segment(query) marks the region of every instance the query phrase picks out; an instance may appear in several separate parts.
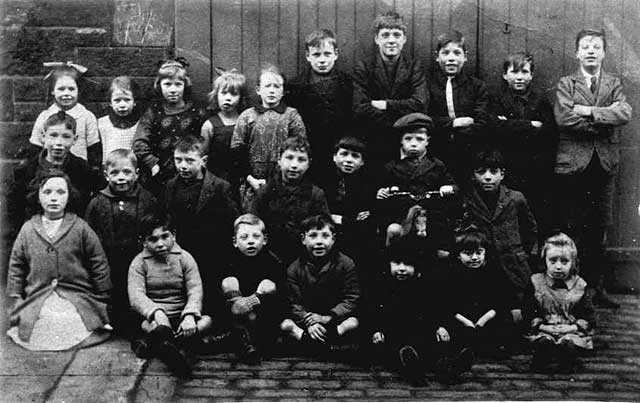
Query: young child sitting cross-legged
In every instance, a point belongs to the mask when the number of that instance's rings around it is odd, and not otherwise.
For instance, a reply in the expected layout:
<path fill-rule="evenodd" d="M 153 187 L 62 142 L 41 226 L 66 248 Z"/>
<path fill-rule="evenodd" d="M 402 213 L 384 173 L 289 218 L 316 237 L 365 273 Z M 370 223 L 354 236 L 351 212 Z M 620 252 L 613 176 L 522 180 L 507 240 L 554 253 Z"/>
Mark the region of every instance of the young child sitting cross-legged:
<path fill-rule="evenodd" d="M 141 230 L 144 238 L 143 251 L 136 256 L 130 266 L 128 278 L 128 292 L 132 307 L 141 317 L 142 321 L 140 326 L 146 337 L 132 342 L 132 348 L 138 357 L 145 358 L 155 356 L 162 360 L 179 375 L 185 375 L 191 371 L 183 347 L 192 345 L 195 337 L 200 337 L 210 329 L 212 321 L 209 316 L 201 315 L 203 291 L 202 284 L 197 264 L 189 252 L 185 251 L 176 243 L 174 232 L 170 225 L 168 217 L 163 215 L 148 215 L 141 220 Z"/>
<path fill-rule="evenodd" d="M 587 284 L 578 274 L 577 249 L 574 241 L 562 232 L 547 239 L 541 253 L 546 269 L 546 273 L 537 273 L 531 276 L 534 291 L 530 296 L 526 317 L 530 320 L 531 327 L 528 339 L 534 347 L 534 354 L 531 366 L 533 370 L 547 369 L 553 358 L 557 358 L 562 372 L 574 372 L 578 363 L 577 358 L 580 352 L 593 349 L 592 332 L 595 317 L 590 293 L 586 292 Z"/>
<path fill-rule="evenodd" d="M 267 236 L 264 222 L 258 217 L 252 214 L 243 214 L 234 221 L 235 233 L 233 243 L 237 251 L 232 255 L 227 273 L 222 282 L 222 291 L 226 299 L 232 315 L 232 327 L 238 343 L 240 359 L 250 364 L 259 364 L 263 353 L 269 353 L 279 332 L 278 324 L 282 321 L 284 310 L 284 267 L 281 261 L 267 249 Z"/>
<path fill-rule="evenodd" d="M 373 346 L 382 346 L 388 363 L 395 367 L 399 364 L 400 370 L 407 379 L 413 383 L 420 384 L 424 382 L 425 364 L 438 362 L 446 353 L 450 336 L 443 324 L 446 316 L 439 290 L 442 284 L 432 273 L 427 279 L 423 274 L 424 262 L 412 243 L 401 240 L 393 243 L 385 253 L 384 272 L 377 283 L 374 308 L 370 319 Z"/>
<path fill-rule="evenodd" d="M 302 243 L 306 250 L 302 256 L 291 264 L 287 270 L 288 293 L 290 308 L 289 317 L 281 323 L 281 329 L 287 334 L 303 342 L 303 346 L 317 352 L 326 347 L 336 344 L 344 335 L 358 327 L 359 322 L 356 316 L 360 295 L 360 291 L 356 269 L 353 260 L 333 248 L 335 241 L 335 231 L 334 224 L 330 217 L 325 215 L 317 215 L 305 219 L 301 225 Z"/>

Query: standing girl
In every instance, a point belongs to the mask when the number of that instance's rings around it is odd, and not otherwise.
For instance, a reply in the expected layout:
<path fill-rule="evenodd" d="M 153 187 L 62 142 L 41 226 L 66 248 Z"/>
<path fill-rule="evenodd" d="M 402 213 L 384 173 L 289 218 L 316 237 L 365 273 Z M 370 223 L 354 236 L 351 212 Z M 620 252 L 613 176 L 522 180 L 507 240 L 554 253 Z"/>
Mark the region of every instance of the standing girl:
<path fill-rule="evenodd" d="M 79 96 L 79 84 L 81 75 L 88 70 L 84 67 L 70 62 L 65 63 L 54 62 L 44 63 L 45 67 L 53 67 L 52 71 L 45 77 L 45 81 L 49 81 L 50 85 L 48 92 L 53 96 L 54 102 L 50 107 L 39 114 L 34 125 L 29 141 L 40 150 L 43 146 L 43 138 L 46 119 L 60 111 L 64 111 L 76 120 L 76 131 L 77 139 L 69 151 L 75 155 L 87 161 L 92 169 L 99 173 L 101 169 L 102 153 L 96 118 L 94 114 L 78 102 Z"/>
<path fill-rule="evenodd" d="M 284 78 L 277 67 L 270 64 L 261 69 L 256 90 L 261 99 L 261 105 L 250 108 L 240 114 L 231 141 L 231 148 L 234 154 L 234 160 L 237 170 L 237 175 L 240 182 L 240 194 L 242 202 L 243 211 L 248 211 L 256 191 L 262 186 L 275 174 L 280 174 L 276 167 L 279 156 L 280 147 L 288 137 L 306 137 L 305 127 L 302 118 L 295 108 L 287 107 L 282 101 L 284 90 Z"/>
<path fill-rule="evenodd" d="M 593 344 L 591 335 L 594 324 L 594 312 L 590 296 L 585 291 L 588 284 L 578 275 L 577 260 L 577 249 L 573 240 L 565 234 L 561 233 L 547 239 L 541 253 L 542 258 L 546 266 L 546 272 L 533 274 L 531 278 L 534 290 L 533 296 L 530 300 L 530 316 L 531 330 L 528 338 L 535 348 L 531 365 L 534 370 L 545 369 L 555 357 L 560 365 L 560 371 L 573 372 L 579 351 L 592 350 Z"/>
<path fill-rule="evenodd" d="M 137 110 L 135 100 L 139 93 L 137 84 L 128 76 L 120 76 L 113 79 L 110 86 L 108 95 L 111 109 L 109 114 L 98 119 L 98 129 L 102 143 L 102 160 L 106 161 L 107 155 L 114 150 L 119 149 L 124 149 L 131 150 L 135 134 L 138 126 L 139 114 Z"/>
<path fill-rule="evenodd" d="M 209 171 L 230 182 L 231 177 L 230 172 L 232 165 L 230 150 L 231 139 L 239 114 L 244 108 L 246 97 L 246 77 L 234 69 L 229 71 L 223 71 L 213 84 L 213 90 L 208 94 L 211 110 L 215 113 L 202 125 L 201 136 L 206 140 L 205 149 L 209 149 L 207 163 Z"/>
<path fill-rule="evenodd" d="M 43 214 L 35 215 L 23 225 L 13 246 L 9 264 L 7 294 L 13 301 L 10 317 L 10 328 L 7 333 L 16 343 L 30 350 L 64 350 L 74 347 L 83 347 L 105 341 L 110 333 L 104 329 L 108 319 L 106 310 L 111 284 L 107 260 L 97 236 L 84 220 L 65 210 L 72 191 L 68 177 L 60 171 L 53 171 L 44 177 L 39 186 L 39 199 Z"/>
<path fill-rule="evenodd" d="M 178 139 L 188 135 L 199 136 L 202 125 L 205 119 L 205 111 L 190 100 L 191 88 L 191 81 L 187 74 L 186 68 L 188 65 L 184 59 L 180 58 L 175 60 L 168 60 L 161 65 L 154 83 L 154 88 L 161 97 L 150 105 L 140 120 L 133 143 L 133 150 L 142 166 L 140 175 L 141 183 L 158 195 L 166 182 L 176 174 L 173 158 L 174 147 Z"/>

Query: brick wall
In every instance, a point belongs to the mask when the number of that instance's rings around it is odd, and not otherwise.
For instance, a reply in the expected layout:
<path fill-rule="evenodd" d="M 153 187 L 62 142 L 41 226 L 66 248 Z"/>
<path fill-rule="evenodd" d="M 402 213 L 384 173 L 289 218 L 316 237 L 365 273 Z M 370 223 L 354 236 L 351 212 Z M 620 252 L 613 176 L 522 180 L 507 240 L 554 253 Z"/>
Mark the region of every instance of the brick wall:
<path fill-rule="evenodd" d="M 72 60 L 89 68 L 85 88 L 79 101 L 99 117 L 105 114 L 107 109 L 106 94 L 112 77 L 125 74 L 133 76 L 143 89 L 143 103 L 150 95 L 157 62 L 173 53 L 174 4 L 172 0 L 0 0 L 0 207 L 7 187 L 10 183 L 12 168 L 24 157 L 33 123 L 41 110 L 45 109 L 46 86 L 43 77 L 49 70 L 41 66 L 43 62 Z M 5 262 L 4 256 L 0 256 L 0 262 Z"/>

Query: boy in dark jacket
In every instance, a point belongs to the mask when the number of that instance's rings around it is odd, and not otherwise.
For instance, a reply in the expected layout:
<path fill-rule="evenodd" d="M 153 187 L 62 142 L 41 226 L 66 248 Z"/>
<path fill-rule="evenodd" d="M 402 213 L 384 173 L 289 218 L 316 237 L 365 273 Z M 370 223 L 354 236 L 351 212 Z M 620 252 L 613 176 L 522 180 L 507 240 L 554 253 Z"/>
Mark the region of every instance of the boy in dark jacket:
<path fill-rule="evenodd" d="M 268 245 L 264 221 L 252 214 L 243 214 L 234 221 L 235 233 L 233 243 L 236 249 L 231 258 L 228 270 L 222 282 L 222 290 L 232 315 L 232 324 L 241 359 L 250 364 L 258 364 L 261 360 L 261 356 L 271 348 L 279 331 L 279 326 L 284 314 L 285 269 L 281 261 L 264 246 Z"/>
<path fill-rule="evenodd" d="M 288 94 L 284 97 L 287 104 L 297 109 L 302 116 L 307 133 L 314 159 L 314 164 L 309 171 L 314 183 L 318 183 L 333 171 L 331 156 L 335 142 L 348 132 L 352 123 L 352 107 L 353 85 L 349 74 L 339 70 L 335 65 L 338 55 L 337 41 L 333 32 L 327 29 L 312 31 L 306 38 L 305 44 L 306 52 L 306 59 L 309 63 L 309 68 L 301 75 L 287 83 Z"/>
<path fill-rule="evenodd" d="M 140 240 L 142 235 L 140 227 L 141 218 L 157 211 L 157 200 L 137 183 L 138 172 L 136 155 L 130 150 L 118 149 L 108 154 L 105 162 L 105 176 L 108 186 L 101 190 L 95 198 L 91 200 L 86 212 L 86 220 L 98 236 L 107 256 L 111 270 L 111 277 L 113 285 L 112 296 L 113 305 L 110 314 L 111 322 L 116 332 L 123 332 L 130 335 L 128 331 L 134 329 L 138 323 L 133 323 L 127 291 L 127 279 L 129 266 L 134 258 L 140 251 Z"/>
<path fill-rule="evenodd" d="M 310 165 L 310 157 L 309 144 L 305 137 L 289 137 L 283 144 L 280 150 L 280 156 L 277 163 L 279 173 L 259 189 L 250 212 L 264 219 L 269 230 L 271 250 L 282 259 L 284 264 L 290 264 L 299 254 L 300 224 L 307 216 L 321 214 L 330 214 L 324 193 L 320 188 L 311 183 L 305 174 Z"/>
<path fill-rule="evenodd" d="M 473 224 L 488 237 L 490 242 L 495 246 L 501 266 L 515 291 L 516 297 L 520 308 L 530 282 L 531 271 L 529 261 L 534 261 L 537 253 L 537 228 L 535 220 L 528 206 L 527 200 L 521 192 L 510 189 L 501 184 L 505 176 L 504 161 L 500 152 L 496 150 L 478 151 L 472 161 L 474 184 L 463 196 L 462 213 L 462 222 L 469 224 Z M 514 319 L 521 319 L 521 312 L 514 312 Z"/>
<path fill-rule="evenodd" d="M 466 185 L 470 171 L 469 164 L 472 147 L 481 141 L 480 137 L 484 134 L 488 119 L 488 95 L 484 82 L 468 75 L 462 71 L 467 58 L 467 46 L 464 36 L 459 32 L 454 30 L 439 36 L 437 41 L 436 58 L 439 68 L 432 80 L 429 81 L 428 89 L 430 102 L 427 114 L 432 117 L 435 123 L 435 129 L 433 137 L 433 154 L 442 160 L 452 171 L 455 178 L 461 186 Z"/>
<path fill-rule="evenodd" d="M 444 163 L 428 154 L 427 149 L 433 124 L 429 116 L 419 113 L 412 113 L 397 120 L 394 125 L 397 138 L 400 138 L 400 157 L 386 164 L 384 172 L 380 178 L 377 194 L 377 212 L 381 228 L 387 234 L 386 245 L 390 244 L 391 240 L 403 234 L 402 223 L 413 205 L 419 204 L 427 210 L 431 218 L 431 225 L 435 238 L 442 240 L 441 250 L 447 250 L 448 230 L 448 224 L 446 202 L 437 197 L 453 195 L 457 189 L 455 182 Z M 431 198 L 426 197 L 427 192 L 439 192 L 438 196 Z M 397 192 L 408 192 L 410 196 L 397 196 Z M 423 197 L 417 201 L 412 196 Z"/>
<path fill-rule="evenodd" d="M 364 167 L 365 163 L 366 147 L 362 141 L 354 137 L 344 137 L 336 143 L 333 156 L 333 169 L 326 179 L 324 189 L 332 219 L 336 225 L 340 250 L 348 256 L 352 258 L 360 265 L 360 260 L 366 254 L 365 249 L 369 247 L 375 236 L 375 225 L 371 215 L 375 201 L 375 190 L 372 179 Z"/>
<path fill-rule="evenodd" d="M 168 182 L 164 191 L 163 207 L 171 214 L 172 225 L 176 227 L 176 237 L 178 242 L 193 255 L 199 267 L 205 293 L 203 307 L 204 311 L 224 316 L 224 303 L 219 287 L 224 269 L 231 251 L 229 241 L 232 236 L 232 225 L 239 212 L 232 195 L 229 182 L 217 177 L 206 169 L 206 152 L 203 148 L 204 141 L 201 137 L 185 136 L 177 142 L 174 152 L 174 161 L 178 174 Z"/>
<path fill-rule="evenodd" d="M 347 333 L 356 329 L 359 324 L 357 314 L 360 292 L 356 269 L 353 260 L 333 248 L 335 241 L 335 226 L 328 215 L 316 215 L 306 219 L 301 223 L 302 244 L 306 250 L 301 257 L 293 262 L 287 270 L 287 280 L 290 311 L 287 318 L 281 324 L 281 328 L 285 333 L 310 346 L 320 347 L 335 344 Z"/>
<path fill-rule="evenodd" d="M 402 116 L 415 112 L 425 113 L 429 100 L 426 85 L 426 80 L 421 63 L 417 60 L 412 60 L 401 51 L 407 40 L 406 33 L 407 28 L 401 16 L 393 11 L 377 16 L 374 22 L 375 42 L 379 49 L 370 61 L 359 61 L 355 66 L 353 75 L 354 85 L 353 104 L 354 118 L 358 128 L 360 128 L 369 148 L 370 161 L 376 164 L 376 168 L 381 168 L 386 162 L 395 157 L 395 137 L 392 128 L 393 123 Z"/>
<path fill-rule="evenodd" d="M 423 269 L 425 265 L 414 245 L 401 240 L 392 244 L 385 254 L 385 264 L 384 271 L 378 282 L 378 290 L 375 294 L 375 303 L 370 316 L 371 340 L 374 346 L 384 346 L 384 353 L 390 366 L 395 367 L 399 364 L 400 370 L 409 381 L 418 384 L 424 383 L 424 366 L 434 364 L 446 356 L 450 339 L 449 333 L 444 326 L 448 308 L 438 288 L 442 286 L 442 274 L 430 266 L 428 278 L 424 277 Z"/>
<path fill-rule="evenodd" d="M 42 179 L 53 170 L 61 170 L 69 176 L 75 198 L 77 204 L 68 206 L 68 210 L 83 216 L 92 191 L 99 189 L 102 184 L 102 179 L 93 174 L 86 161 L 72 154 L 70 149 L 77 139 L 75 119 L 61 110 L 47 119 L 44 126 L 43 150 L 31 159 L 21 163 L 13 172 L 13 182 L 7 196 L 7 215 L 12 233 L 14 238 L 24 222 L 39 211 L 38 186 Z"/>
<path fill-rule="evenodd" d="M 492 124 L 495 129 L 488 137 L 491 145 L 502 151 L 509 174 L 505 179 L 506 185 L 524 193 L 530 203 L 539 226 L 539 233 L 546 234 L 551 228 L 550 189 L 548 185 L 552 178 L 555 153 L 556 132 L 552 106 L 545 95 L 531 86 L 534 70 L 534 61 L 532 56 L 523 52 L 519 52 L 506 57 L 503 66 L 503 82 L 491 93 L 490 112 Z"/>

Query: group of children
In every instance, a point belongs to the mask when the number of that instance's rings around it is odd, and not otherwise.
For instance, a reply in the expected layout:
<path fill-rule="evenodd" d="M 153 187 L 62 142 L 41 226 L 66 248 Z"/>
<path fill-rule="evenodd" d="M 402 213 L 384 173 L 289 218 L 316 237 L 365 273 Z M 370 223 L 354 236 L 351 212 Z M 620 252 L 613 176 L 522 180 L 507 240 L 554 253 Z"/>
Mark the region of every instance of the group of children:
<path fill-rule="evenodd" d="M 7 203 L 16 237 L 9 264 L 8 295 L 14 299 L 8 335 L 19 344 L 34 350 L 59 350 L 98 343 L 114 330 L 130 338 L 138 357 L 160 356 L 179 374 L 190 371 L 185 349 L 208 346 L 229 332 L 241 359 L 253 365 L 272 352 L 279 338 L 295 340 L 305 353 L 319 353 L 345 341 L 354 343 L 395 365 L 412 381 L 420 382 L 427 366 L 448 380 L 471 367 L 476 354 L 501 357 L 515 350 L 525 335 L 534 345 L 533 367 L 545 369 L 561 348 L 560 366 L 572 371 L 578 349 L 592 349 L 593 299 L 612 306 L 602 291 L 604 232 L 610 223 L 613 176 L 618 159 L 615 127 L 628 122 L 631 112 L 617 79 L 600 70 L 607 41 L 601 31 L 580 31 L 575 44 L 581 71 L 560 81 L 554 113 L 543 96 L 530 87 L 534 60 L 523 52 L 508 57 L 504 65 L 504 85 L 491 101 L 483 82 L 462 72 L 468 50 L 463 36 L 456 31 L 439 36 L 436 54 L 439 71 L 428 81 L 419 63 L 402 52 L 407 30 L 400 15 L 390 12 L 376 17 L 374 34 L 379 50 L 371 60 L 358 63 L 352 76 L 336 69 L 337 41 L 330 30 L 312 32 L 305 43 L 309 70 L 289 84 L 274 65 L 261 69 L 256 88 L 261 104 L 245 109 L 248 97 L 245 77 L 235 70 L 220 71 L 209 97 L 210 109 L 199 108 L 190 97 L 191 85 L 185 60 L 168 60 L 160 66 L 154 85 L 158 97 L 140 117 L 135 82 L 126 76 L 114 79 L 109 90 L 110 114 L 98 119 L 78 102 L 79 68 L 75 65 L 58 65 L 50 76 L 54 104 L 38 117 L 30 141 L 38 148 L 33 158 L 17 167 Z M 557 210 L 548 184 L 556 179 L 579 205 Z M 587 283 L 578 274 L 578 247 L 590 252 Z M 557 226 L 579 242 L 558 231 L 544 239 Z"/>

